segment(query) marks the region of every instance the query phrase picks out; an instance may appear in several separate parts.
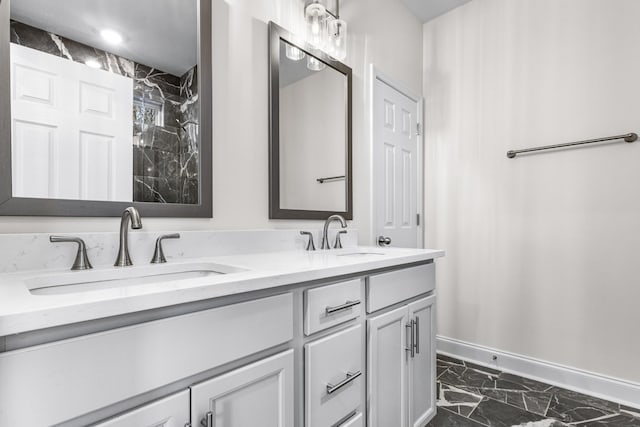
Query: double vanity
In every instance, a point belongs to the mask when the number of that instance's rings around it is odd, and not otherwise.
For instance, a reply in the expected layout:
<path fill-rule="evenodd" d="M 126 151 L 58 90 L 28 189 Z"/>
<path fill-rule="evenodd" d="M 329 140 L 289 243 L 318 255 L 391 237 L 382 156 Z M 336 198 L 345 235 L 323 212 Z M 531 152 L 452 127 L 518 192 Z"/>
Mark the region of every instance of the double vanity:
<path fill-rule="evenodd" d="M 0 275 L 0 425 L 201 426 L 263 425 L 268 426 L 423 426 L 435 413 L 435 258 L 443 256 L 443 251 L 360 247 L 346 234 L 343 249 L 305 251 L 306 237 L 292 231 L 269 231 L 272 244 L 253 254 L 242 242 L 266 238 L 250 231 L 185 233 L 166 250 L 170 262 L 150 265 L 147 260 L 128 267 L 97 266 L 91 270 L 73 271 L 58 268 L 8 272 Z M 106 235 L 86 236 L 99 265 L 108 257 L 95 242 Z M 190 257 L 189 251 L 178 251 L 179 244 L 198 242 L 202 257 Z M 130 245 L 151 247 L 152 237 L 136 231 Z M 236 242 L 228 254 L 210 248 L 216 239 Z M 44 241 L 44 236 L 23 236 L 26 241 Z M 68 251 L 65 261 L 73 260 L 73 251 Z"/>

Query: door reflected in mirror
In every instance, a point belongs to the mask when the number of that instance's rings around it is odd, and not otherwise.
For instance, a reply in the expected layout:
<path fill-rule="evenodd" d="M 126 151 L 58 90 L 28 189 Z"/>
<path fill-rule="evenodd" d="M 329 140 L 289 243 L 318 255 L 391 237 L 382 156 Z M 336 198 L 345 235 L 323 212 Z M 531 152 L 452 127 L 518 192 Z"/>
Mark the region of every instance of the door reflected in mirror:
<path fill-rule="evenodd" d="M 198 0 L 11 0 L 10 20 L 12 197 L 25 198 L 187 204 L 198 204 L 200 199 L 200 149 L 198 81 Z"/>

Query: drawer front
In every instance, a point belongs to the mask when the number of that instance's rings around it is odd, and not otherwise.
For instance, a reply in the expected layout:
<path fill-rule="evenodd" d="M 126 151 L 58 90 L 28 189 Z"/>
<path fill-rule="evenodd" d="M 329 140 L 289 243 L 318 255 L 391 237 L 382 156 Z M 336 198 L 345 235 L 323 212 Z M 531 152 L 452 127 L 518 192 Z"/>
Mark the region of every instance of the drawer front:
<path fill-rule="evenodd" d="M 305 318 L 304 329 L 307 336 L 345 322 L 356 318 L 360 316 L 362 310 L 361 279 L 357 279 L 349 281 L 307 290 L 305 292 Z"/>
<path fill-rule="evenodd" d="M 362 362 L 362 327 L 358 325 L 305 345 L 305 409 L 306 427 L 323 427 L 336 425 L 349 414 L 356 410 L 362 409 L 361 400 L 364 377 Z"/>
<path fill-rule="evenodd" d="M 188 424 L 190 420 L 190 394 L 189 389 L 151 403 L 101 423 L 94 425 L 94 427 L 119 427 L 142 426 L 167 427 L 182 427 Z"/>
<path fill-rule="evenodd" d="M 371 313 L 394 304 L 434 290 L 435 288 L 435 263 L 421 265 L 370 276 L 368 279 L 367 290 L 367 313 Z"/>
<path fill-rule="evenodd" d="M 160 320 L 15 351 L 0 354 L 0 426 L 17 426 L 23 424 L 25 414 L 30 414 L 29 425 L 35 427 L 56 424 L 146 392 L 291 340 L 293 336 L 293 298 L 291 293 L 271 297 Z M 33 411 L 33 403 L 37 401 L 38 411 Z"/>

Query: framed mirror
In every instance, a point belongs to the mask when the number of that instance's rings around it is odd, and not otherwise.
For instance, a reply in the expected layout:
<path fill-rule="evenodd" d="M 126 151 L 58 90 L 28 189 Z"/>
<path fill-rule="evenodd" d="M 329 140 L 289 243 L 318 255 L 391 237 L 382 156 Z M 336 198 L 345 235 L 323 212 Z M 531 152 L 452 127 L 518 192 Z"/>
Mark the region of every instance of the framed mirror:
<path fill-rule="evenodd" d="M 271 21 L 269 28 L 270 162 L 270 219 L 325 219 L 332 214 L 341 214 L 347 219 L 352 219 L 352 101 L 351 97 L 352 71 L 348 66 L 313 48 Z"/>
<path fill-rule="evenodd" d="M 31 216 L 119 216 L 127 206 L 136 206 L 143 216 L 182 217 L 212 217 L 211 38 L 211 0 L 0 0 L 0 215 Z"/>

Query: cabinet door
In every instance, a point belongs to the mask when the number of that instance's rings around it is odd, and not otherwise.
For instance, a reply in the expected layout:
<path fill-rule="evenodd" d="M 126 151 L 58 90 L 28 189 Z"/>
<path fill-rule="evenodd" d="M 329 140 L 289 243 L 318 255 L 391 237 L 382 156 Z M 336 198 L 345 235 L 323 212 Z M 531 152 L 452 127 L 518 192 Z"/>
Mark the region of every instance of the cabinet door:
<path fill-rule="evenodd" d="M 274 427 L 293 427 L 294 411 L 293 350 L 289 350 L 274 356 L 260 361 L 196 385 L 191 388 L 192 407 L 191 412 L 192 425 L 211 427 L 253 427 L 257 426 Z M 207 423 L 207 416 L 211 422 Z"/>
<path fill-rule="evenodd" d="M 95 425 L 94 427 L 139 427 L 143 426 L 164 427 L 182 427 L 189 424 L 190 416 L 189 409 L 190 405 L 189 390 L 184 391 L 156 401 L 101 423 Z"/>
<path fill-rule="evenodd" d="M 368 322 L 368 352 L 367 356 L 368 394 L 368 427 L 399 427 L 406 426 L 406 395 L 407 391 L 406 376 L 408 353 L 406 349 L 407 335 L 410 331 L 407 327 L 408 319 L 406 306 L 372 318 Z"/>
<path fill-rule="evenodd" d="M 436 322 L 436 314 L 435 295 L 415 302 L 409 305 L 409 321 L 414 321 L 414 335 L 415 351 L 414 356 L 410 358 L 408 370 L 408 381 L 409 427 L 415 427 L 423 426 L 436 415 L 436 352 L 435 348 Z"/>

